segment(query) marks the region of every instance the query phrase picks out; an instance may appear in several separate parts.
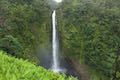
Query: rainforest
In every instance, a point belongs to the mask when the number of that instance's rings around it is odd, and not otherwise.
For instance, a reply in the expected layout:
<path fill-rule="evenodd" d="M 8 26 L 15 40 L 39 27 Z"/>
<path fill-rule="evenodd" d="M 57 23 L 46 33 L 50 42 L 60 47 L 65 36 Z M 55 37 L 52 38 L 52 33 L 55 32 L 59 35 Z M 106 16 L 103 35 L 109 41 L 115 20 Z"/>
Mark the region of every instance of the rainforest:
<path fill-rule="evenodd" d="M 0 80 L 120 80 L 120 0 L 0 0 Z"/>

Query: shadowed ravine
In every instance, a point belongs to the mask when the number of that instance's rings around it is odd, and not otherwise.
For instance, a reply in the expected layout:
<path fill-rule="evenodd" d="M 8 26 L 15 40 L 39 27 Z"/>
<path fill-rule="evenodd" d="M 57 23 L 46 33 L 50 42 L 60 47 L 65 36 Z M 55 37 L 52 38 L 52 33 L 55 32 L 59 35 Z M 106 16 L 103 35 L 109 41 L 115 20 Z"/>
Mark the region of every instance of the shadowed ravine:
<path fill-rule="evenodd" d="M 75 60 L 67 58 L 65 59 L 63 55 L 59 52 L 60 49 L 59 48 L 60 44 L 59 46 L 59 37 L 58 33 L 59 33 L 57 29 L 58 29 L 56 16 L 57 16 L 56 11 L 57 10 L 53 10 L 52 17 L 52 55 L 50 55 L 49 51 L 46 53 L 47 52 L 42 52 L 46 54 L 47 54 L 48 52 L 48 55 L 42 55 L 42 59 L 41 57 L 42 60 L 39 61 L 41 61 L 41 65 L 46 68 L 49 69 L 50 69 L 54 72 L 60 73 L 64 73 L 68 75 L 71 75 L 78 78 L 80 80 L 89 80 L 89 76 L 87 70 L 86 70 L 84 65 L 78 64 L 80 63 L 76 61 L 78 60 Z"/>

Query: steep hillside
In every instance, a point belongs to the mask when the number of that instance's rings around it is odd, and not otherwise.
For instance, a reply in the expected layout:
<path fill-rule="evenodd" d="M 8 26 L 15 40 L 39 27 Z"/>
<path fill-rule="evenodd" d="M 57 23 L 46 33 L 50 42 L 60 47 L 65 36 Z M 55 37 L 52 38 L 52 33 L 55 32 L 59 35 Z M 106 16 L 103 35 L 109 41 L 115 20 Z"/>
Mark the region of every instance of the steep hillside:
<path fill-rule="evenodd" d="M 27 61 L 25 61 L 21 59 L 20 60 L 13 57 L 12 57 L 5 55 L 7 53 L 0 51 L 0 80 L 75 80 L 74 78 L 70 77 L 66 77 L 65 75 L 55 74 L 50 71 L 43 69 L 45 68 L 35 66 L 35 65 L 30 63 Z"/>

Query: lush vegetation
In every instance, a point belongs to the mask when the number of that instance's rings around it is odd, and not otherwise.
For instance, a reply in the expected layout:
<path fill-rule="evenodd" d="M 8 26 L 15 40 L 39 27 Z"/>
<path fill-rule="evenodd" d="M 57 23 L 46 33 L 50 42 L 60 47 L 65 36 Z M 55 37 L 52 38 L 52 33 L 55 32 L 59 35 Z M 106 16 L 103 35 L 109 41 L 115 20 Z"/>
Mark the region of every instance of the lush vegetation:
<path fill-rule="evenodd" d="M 38 48 L 39 49 L 49 45 L 49 35 L 51 35 L 47 32 L 50 32 L 50 26 L 46 26 L 50 24 L 50 11 L 46 6 L 44 3 L 43 5 L 44 1 L 42 0 L 7 0 L 0 0 L 0 49 L 4 50 L 10 54 L 11 54 L 17 57 L 21 57 L 25 59 L 29 59 L 31 61 L 39 62 L 35 56 L 37 55 L 35 54 Z"/>
<path fill-rule="evenodd" d="M 62 51 L 61 51 L 65 57 L 70 59 L 74 59 L 80 62 L 81 65 L 84 64 L 88 67 L 89 75 L 91 76 L 91 80 L 119 80 L 120 78 L 120 1 L 118 0 L 65 0 L 58 6 L 57 11 L 57 21 L 59 29 L 60 41 L 62 49 Z M 38 64 L 40 62 L 36 57 L 38 50 L 44 49 L 50 51 L 51 45 L 51 15 L 53 6 L 56 6 L 49 0 L 0 0 L 0 48 L 10 54 L 19 58 L 27 59 L 30 61 Z"/>
<path fill-rule="evenodd" d="M 28 62 L 29 61 L 23 61 L 25 60 L 21 59 L 20 60 L 13 57 L 7 56 L 5 52 L 1 51 L 0 52 L 0 65 L 1 63 L 0 68 L 0 80 L 76 80 L 75 78 L 71 77 L 66 77 L 63 73 L 62 75 L 53 73 L 52 71 L 45 70 L 44 68 L 35 66 L 35 65 Z"/>
<path fill-rule="evenodd" d="M 95 79 L 96 80 L 109 80 L 113 78 L 113 80 L 117 80 L 120 79 L 119 71 L 120 71 L 119 61 L 120 61 L 120 17 L 120 2 L 117 0 L 78 0 L 72 1 L 65 1 L 63 4 L 62 8 L 58 9 L 61 13 L 58 21 L 60 22 L 59 24 L 61 33 L 63 48 L 63 53 L 72 58 L 78 59 L 81 63 L 82 64 L 87 64 L 89 68 L 89 69 L 96 70 L 94 74 L 99 75 L 99 78 Z M 104 78 L 107 77 L 109 78 L 107 79 Z M 101 76 L 105 76 L 105 77 L 103 77 Z M 67 4 L 69 5 L 64 5 Z"/>

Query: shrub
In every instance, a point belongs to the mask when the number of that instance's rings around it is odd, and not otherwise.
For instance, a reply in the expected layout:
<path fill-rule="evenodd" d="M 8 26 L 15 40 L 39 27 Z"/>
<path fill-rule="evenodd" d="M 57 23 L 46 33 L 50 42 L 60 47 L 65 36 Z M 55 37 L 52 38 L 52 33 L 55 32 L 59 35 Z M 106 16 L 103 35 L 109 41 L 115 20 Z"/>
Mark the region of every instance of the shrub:
<path fill-rule="evenodd" d="M 13 57 L 12 57 L 5 55 L 6 53 L 2 51 L 0 51 L 0 80 L 77 80 L 72 77 L 67 77 L 63 74 L 61 75 L 57 73 L 56 74 L 51 71 L 45 69 L 41 67 L 35 66 L 36 65 L 29 63 L 31 62 L 25 61 L 21 59 L 20 60 Z"/>
<path fill-rule="evenodd" d="M 1 49 L 7 52 L 12 55 L 18 56 L 19 51 L 22 49 L 21 45 L 18 41 L 17 39 L 10 35 L 6 35 L 5 37 L 0 40 L 0 49 Z"/>

